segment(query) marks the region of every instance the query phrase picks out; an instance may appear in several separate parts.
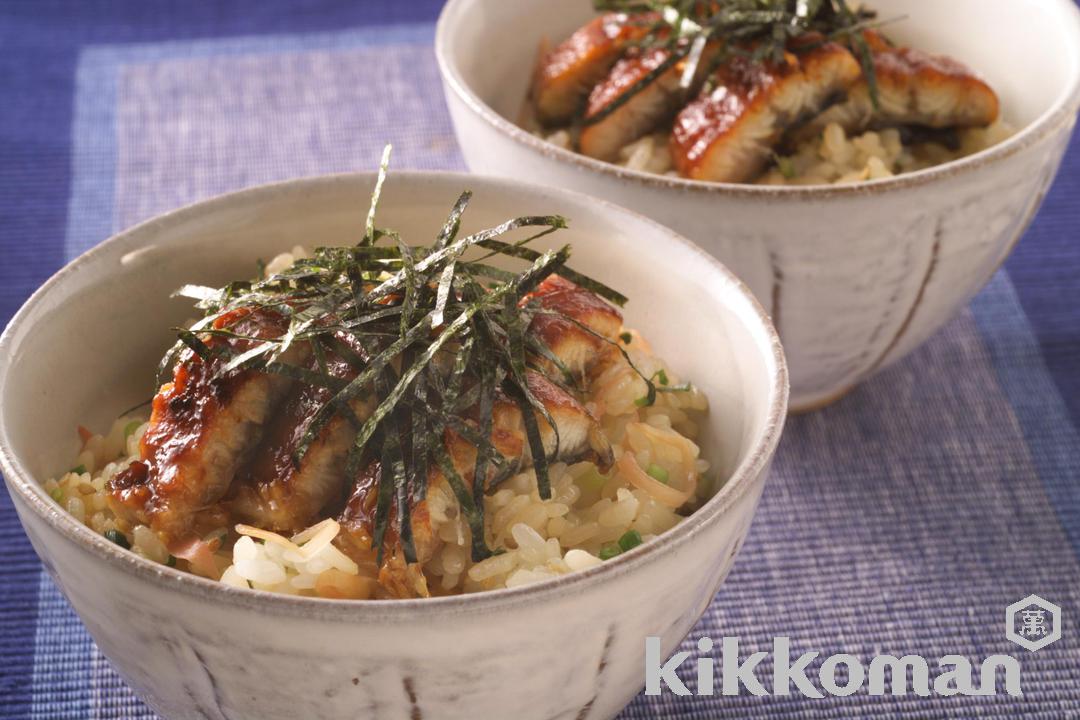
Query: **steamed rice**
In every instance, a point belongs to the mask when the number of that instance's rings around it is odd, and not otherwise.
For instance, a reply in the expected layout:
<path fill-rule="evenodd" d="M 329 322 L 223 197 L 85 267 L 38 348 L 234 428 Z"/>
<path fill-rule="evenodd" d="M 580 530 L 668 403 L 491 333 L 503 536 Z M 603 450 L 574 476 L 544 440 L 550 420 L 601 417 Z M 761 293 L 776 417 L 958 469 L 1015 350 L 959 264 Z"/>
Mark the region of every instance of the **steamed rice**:
<path fill-rule="evenodd" d="M 485 530 L 489 547 L 506 550 L 480 562 L 471 561 L 469 527 L 446 486 L 432 486 L 427 497 L 433 533 L 442 542 L 431 559 L 419 568 L 409 568 L 410 589 L 422 597 L 520 586 L 601 564 L 601 556 L 620 552 L 620 540 L 647 542 L 682 520 L 678 510 L 693 506 L 715 490 L 703 478 L 709 467 L 695 442 L 708 402 L 698 389 L 658 393 L 655 405 L 641 408 L 634 402 L 646 394 L 646 385 L 618 353 L 593 380 L 584 405 L 597 417 L 614 450 L 616 465 L 606 476 L 592 463 L 555 463 L 550 467 L 551 499 L 541 500 L 534 471 L 521 472 L 495 487 L 485 499 Z M 148 426 L 145 418 L 125 417 L 116 420 L 104 436 L 81 431 L 85 441 L 72 470 L 43 484 L 47 492 L 77 520 L 150 560 L 192 571 L 234 586 L 297 595 L 360 599 L 384 596 L 375 562 L 357 563 L 332 543 L 342 529 L 332 517 L 290 537 L 240 525 L 208 534 L 212 555 L 197 566 L 171 555 L 156 534 L 145 525 L 130 526 L 109 510 L 106 486 L 113 477 L 139 457 L 139 443 Z M 644 375 L 661 377 L 671 388 L 681 382 L 635 331 L 624 334 L 625 350 Z M 286 267 L 306 251 L 300 247 L 273 260 L 267 267 Z"/>
<path fill-rule="evenodd" d="M 961 129 L 957 131 L 958 147 L 951 149 L 937 142 L 927 141 L 904 143 L 900 131 L 894 128 L 848 135 L 839 124 L 831 123 L 819 135 L 802 141 L 791 154 L 776 156 L 772 165 L 755 183 L 766 185 L 791 185 L 848 184 L 891 177 L 947 163 L 976 153 L 1000 143 L 1012 135 L 1014 131 L 1007 123 L 999 121 L 986 128 Z M 631 170 L 677 177 L 668 147 L 668 135 L 663 132 L 644 136 L 620 149 L 618 165 Z M 571 149 L 571 135 L 566 129 L 539 136 L 564 149 Z"/>
<path fill-rule="evenodd" d="M 849 136 L 840 125 L 833 123 L 826 126 L 822 133 L 801 143 L 791 155 L 778 156 L 773 167 L 757 180 L 758 184 L 783 185 L 848 184 L 891 177 L 951 162 L 976 153 L 1000 143 L 1013 134 L 1012 129 L 1001 120 L 988 127 L 957 130 L 958 146 L 954 149 L 933 141 L 904 143 L 899 129 L 889 128 Z"/>

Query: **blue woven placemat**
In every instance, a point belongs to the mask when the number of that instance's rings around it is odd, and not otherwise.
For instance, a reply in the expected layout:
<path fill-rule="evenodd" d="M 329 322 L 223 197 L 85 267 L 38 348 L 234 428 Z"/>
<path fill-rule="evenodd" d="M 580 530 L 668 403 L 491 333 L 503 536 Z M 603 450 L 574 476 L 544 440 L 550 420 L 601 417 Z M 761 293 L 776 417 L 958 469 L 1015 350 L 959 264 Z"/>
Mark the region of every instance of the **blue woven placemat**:
<path fill-rule="evenodd" d="M 683 649 L 702 636 L 738 635 L 742 654 L 771 649 L 774 636 L 789 636 L 797 652 L 977 657 L 1012 653 L 1021 659 L 1024 697 L 853 697 L 813 700 L 802 697 L 637 698 L 624 713 L 625 718 L 848 717 L 888 714 L 928 717 L 1080 716 L 1080 562 L 1080 302 L 1080 153 L 1075 144 L 1047 205 L 1011 261 L 969 308 L 921 350 L 824 412 L 791 420 L 749 540 L 732 575 Z M 172 207 L 251 184 L 299 175 L 370 168 L 387 139 L 395 144 L 397 168 L 464 169 L 444 105 L 431 47 L 436 2 L 358 2 L 348 3 L 271 1 L 223 6 L 195 3 L 166 8 L 144 3 L 0 3 L 0 324 L 54 269 L 115 231 Z M 148 718 L 152 716 L 115 675 L 37 563 L 5 495 L 0 503 L 0 716 L 16 718 Z M 1064 638 L 1035 654 L 1021 650 L 1005 639 L 1004 608 L 1033 592 L 1063 607 Z"/>

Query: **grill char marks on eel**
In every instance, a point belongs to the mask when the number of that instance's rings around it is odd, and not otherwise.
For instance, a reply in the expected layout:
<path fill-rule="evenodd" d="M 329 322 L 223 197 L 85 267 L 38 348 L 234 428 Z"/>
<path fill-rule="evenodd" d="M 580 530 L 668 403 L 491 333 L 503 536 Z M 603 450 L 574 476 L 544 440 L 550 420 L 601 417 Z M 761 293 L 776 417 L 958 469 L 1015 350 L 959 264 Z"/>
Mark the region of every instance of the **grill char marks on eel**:
<path fill-rule="evenodd" d="M 320 431 L 300 460 L 296 460 L 297 451 L 309 425 L 316 414 L 334 395 L 330 389 L 299 382 L 292 390 L 269 425 L 251 463 L 238 476 L 228 507 L 238 520 L 279 533 L 293 533 L 309 526 L 319 512 L 333 500 L 340 500 L 346 489 L 345 465 L 357 428 L 353 426 L 354 419 L 363 423 L 375 408 L 375 398 L 370 394 L 352 401 L 349 406 L 354 418 L 343 413 L 335 414 Z M 352 380 L 357 374 L 348 361 L 328 351 L 326 358 L 328 374 L 344 381 Z M 336 333 L 337 341 L 351 346 L 355 343 L 347 333 Z M 363 355 L 362 348 L 352 347 L 358 355 Z"/>
<path fill-rule="evenodd" d="M 622 314 L 591 292 L 553 274 L 523 301 L 536 301 L 548 312 L 536 315 L 527 331 L 542 340 L 564 366 L 584 375 L 612 352 L 609 342 L 614 342 L 622 326 Z M 546 455 L 552 460 L 567 462 L 592 461 L 605 470 L 613 464 L 612 450 L 596 418 L 569 392 L 538 371 L 526 371 L 527 387 L 556 423 L 554 429 L 540 412 L 533 410 Z M 375 461 L 358 478 L 339 520 L 344 530 L 334 543 L 359 563 L 373 562 L 372 539 L 379 469 Z M 533 460 L 525 432 L 522 408 L 514 401 L 499 392 L 493 409 L 491 443 L 503 459 L 508 473 L 532 468 Z M 397 597 L 414 597 L 420 592 L 417 575 L 404 562 L 392 510 L 384 562 L 380 570 L 380 584 Z M 436 551 L 438 543 L 432 528 L 428 498 L 412 504 L 410 519 L 418 561 L 425 562 Z M 446 429 L 442 440 L 455 470 L 471 489 L 478 449 L 452 429 Z M 449 486 L 441 469 L 431 468 L 428 473 L 428 495 L 433 488 Z M 491 470 L 485 482 L 490 482 L 495 473 Z M 558 453 L 554 451 L 558 429 Z"/>
<path fill-rule="evenodd" d="M 997 120 L 1000 112 L 999 99 L 989 85 L 963 64 L 948 57 L 929 54 L 915 49 L 893 46 L 877 31 L 865 31 L 864 38 L 873 55 L 879 102 L 877 109 L 873 105 L 867 80 L 864 76 L 853 86 L 846 101 L 831 107 L 793 134 L 793 142 L 819 135 L 829 123 L 839 123 L 848 134 L 879 126 L 911 125 L 937 129 L 957 127 L 985 127 Z"/>
<path fill-rule="evenodd" d="M 273 412 L 294 382 L 285 376 L 244 369 L 218 374 L 227 359 L 219 355 L 204 359 L 190 349 L 184 349 L 175 367 L 172 380 L 161 387 L 153 400 L 149 426 L 140 443 L 140 459 L 114 477 L 108 488 L 110 505 L 118 517 L 132 524 L 141 523 L 150 526 L 172 547 L 228 524 L 228 513 L 219 505 L 239 469 L 248 461 L 262 437 Z M 212 353 L 224 350 L 241 353 L 253 347 L 257 341 L 246 338 L 272 339 L 284 333 L 289 322 L 275 311 L 240 309 L 224 314 L 214 322 L 214 329 L 230 331 L 245 338 L 212 336 L 203 340 Z M 296 344 L 281 360 L 292 363 L 304 360 L 308 351 L 306 345 Z"/>
<path fill-rule="evenodd" d="M 622 327 L 622 316 L 618 310 L 595 294 L 558 275 L 552 275 L 544 280 L 525 300 L 538 302 L 545 312 L 538 313 L 530 323 L 529 333 L 549 348 L 557 359 L 573 374 L 582 379 L 610 350 L 609 341 L 614 341 Z M 538 363 L 550 376 L 557 376 L 557 371 L 549 360 L 541 358 Z"/>
<path fill-rule="evenodd" d="M 636 16 L 632 19 L 622 13 L 608 13 L 593 19 L 545 55 L 538 65 L 533 84 L 532 96 L 539 119 L 546 124 L 568 123 L 580 109 L 583 101 L 595 85 L 602 80 L 624 51 L 628 43 L 645 34 L 649 16 Z"/>
<path fill-rule="evenodd" d="M 684 108 L 676 118 L 671 139 L 672 156 L 676 167 L 684 177 L 706 181 L 736 183 L 752 180 L 765 168 L 786 130 L 815 116 L 834 98 L 844 94 L 860 77 L 861 69 L 853 55 L 840 44 L 818 40 L 809 50 L 785 53 L 782 61 L 758 61 L 744 54 L 733 54 L 721 64 L 700 96 Z M 808 44 L 814 39 L 809 36 L 799 42 Z"/>

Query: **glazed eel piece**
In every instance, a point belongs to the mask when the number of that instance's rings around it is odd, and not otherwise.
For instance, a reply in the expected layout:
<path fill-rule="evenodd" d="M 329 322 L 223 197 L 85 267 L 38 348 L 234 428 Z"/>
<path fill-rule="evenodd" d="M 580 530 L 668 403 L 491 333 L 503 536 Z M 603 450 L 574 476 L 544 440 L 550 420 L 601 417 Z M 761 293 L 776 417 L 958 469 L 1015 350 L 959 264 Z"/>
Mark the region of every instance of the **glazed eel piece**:
<path fill-rule="evenodd" d="M 851 52 L 837 43 L 821 41 L 809 36 L 799 42 L 814 43 L 811 49 L 800 52 L 786 51 L 783 61 L 757 61 L 745 54 L 734 54 L 717 69 L 698 98 L 683 109 L 675 120 L 670 143 L 673 162 L 682 176 L 698 180 L 737 183 L 753 179 L 766 167 L 775 148 L 789 128 L 813 117 L 837 97 L 842 97 L 861 76 L 861 68 Z"/>
<path fill-rule="evenodd" d="M 314 416 L 333 396 L 333 391 L 325 387 L 298 382 L 274 414 L 260 443 L 254 452 L 252 461 L 238 473 L 226 504 L 236 520 L 275 532 L 291 534 L 310 526 L 325 506 L 341 498 L 346 489 L 346 463 L 356 430 L 353 423 L 365 421 L 377 405 L 371 393 L 349 403 L 352 418 L 341 412 L 330 418 L 299 460 L 297 451 Z M 354 379 L 357 372 L 349 360 L 334 352 L 325 349 L 324 356 L 327 373 L 345 382 Z M 365 353 L 347 333 L 336 333 L 337 342 L 359 357 Z M 308 369 L 318 370 L 313 359 Z"/>
<path fill-rule="evenodd" d="M 716 42 L 706 46 L 697 64 L 694 77 L 690 78 L 686 87 L 681 86 L 688 66 L 686 59 L 676 56 L 667 48 L 640 49 L 632 48 L 614 66 L 609 75 L 590 92 L 583 125 L 578 141 L 581 153 L 606 161 L 615 161 L 624 146 L 670 123 L 687 100 L 696 95 L 719 48 Z"/>
<path fill-rule="evenodd" d="M 546 345 L 565 367 L 580 378 L 584 377 L 598 361 L 602 359 L 610 348 L 609 342 L 617 337 L 622 327 L 623 318 L 618 310 L 595 294 L 556 274 L 545 279 L 534 292 L 525 297 L 526 302 L 536 301 L 546 312 L 536 314 L 530 324 L 528 332 Z M 555 369 L 541 358 L 537 362 L 550 374 L 554 374 Z"/>
<path fill-rule="evenodd" d="M 559 452 L 555 452 L 556 432 L 537 412 L 536 417 L 545 451 L 551 461 L 575 462 L 589 460 L 604 468 L 610 467 L 614 460 L 612 450 L 596 420 L 577 400 L 539 373 L 528 371 L 528 386 L 552 417 L 558 430 Z M 358 478 L 338 519 L 343 531 L 335 538 L 335 544 L 359 564 L 374 564 L 377 556 L 373 548 L 374 523 L 381 463 L 373 460 Z M 493 411 L 492 444 L 504 463 L 503 475 L 527 469 L 533 464 L 520 406 L 502 395 L 497 399 Z M 405 562 L 395 510 L 391 510 L 388 532 L 384 540 L 384 558 L 379 570 L 379 584 L 393 597 L 414 597 L 426 595 L 426 587 L 415 569 Z M 433 467 L 428 470 L 425 498 L 411 503 L 410 523 L 417 560 L 422 564 L 431 559 L 439 545 L 432 522 L 431 496 L 436 489 L 441 489 L 440 497 L 451 497 L 451 487 L 442 469 Z M 455 471 L 471 492 L 473 486 L 478 448 L 453 429 L 443 431 L 443 443 Z M 496 474 L 493 469 L 488 472 L 489 481 Z"/>
<path fill-rule="evenodd" d="M 579 29 L 541 58 L 533 81 L 532 96 L 538 117 L 543 124 L 568 124 L 581 107 L 582 102 L 596 84 L 601 81 L 625 50 L 629 43 L 643 35 L 651 18 L 648 14 L 632 17 L 621 13 L 608 13 L 597 17 Z"/>
<path fill-rule="evenodd" d="M 592 293 L 555 274 L 544 281 L 523 302 L 536 301 L 545 311 L 534 316 L 528 331 L 543 341 L 563 366 L 585 375 L 608 354 L 622 326 L 621 313 Z M 606 470 L 614 460 L 610 446 L 596 419 L 574 396 L 539 372 L 527 371 L 528 388 L 547 410 L 555 424 L 554 429 L 539 412 L 535 415 L 545 451 L 551 460 L 570 462 L 589 460 Z M 372 462 L 354 485 L 345 507 L 338 519 L 343 530 L 334 543 L 360 564 L 375 562 L 372 539 L 378 481 L 381 470 L 378 462 Z M 520 405 L 500 393 L 493 408 L 491 443 L 502 457 L 507 473 L 528 469 L 533 463 Z M 394 597 L 421 597 L 428 592 L 423 577 L 405 563 L 397 531 L 397 521 L 392 515 L 384 560 L 379 570 L 379 584 Z M 439 545 L 432 526 L 428 499 L 413 503 L 410 518 L 417 558 L 422 563 L 431 557 Z M 447 428 L 442 439 L 455 470 L 471 489 L 478 449 L 453 430 Z M 428 474 L 428 489 L 447 485 L 447 478 L 435 467 Z M 558 428 L 558 453 L 554 452 Z M 489 482 L 495 471 L 489 471 Z"/>
<path fill-rule="evenodd" d="M 220 373 L 226 358 L 217 353 L 224 350 L 240 353 L 252 348 L 258 340 L 279 337 L 289 325 L 285 317 L 275 311 L 240 309 L 224 314 L 213 323 L 216 330 L 227 330 L 243 337 L 202 336 L 211 354 L 205 359 L 189 348 L 182 352 L 174 368 L 172 380 L 162 385 L 154 398 L 149 426 L 140 443 L 140 458 L 109 481 L 109 505 L 119 518 L 131 524 L 147 524 L 165 540 L 174 554 L 182 553 L 184 544 L 228 523 L 228 513 L 220 504 L 237 474 L 259 443 L 274 410 L 294 382 L 285 376 L 244 369 Z M 285 362 L 300 362 L 309 350 L 300 344 L 291 348 Z"/>
<path fill-rule="evenodd" d="M 936 129 L 959 127 L 985 127 L 997 120 L 1000 110 L 999 99 L 991 87 L 962 63 L 946 56 L 934 55 L 910 48 L 894 46 L 877 31 L 864 31 L 864 37 L 873 55 L 879 102 L 878 107 L 874 107 L 866 78 L 861 76 L 851 89 L 846 100 L 827 109 L 793 134 L 792 141 L 818 136 L 829 123 L 837 123 L 850 133 L 883 126 L 919 126 Z"/>
<path fill-rule="evenodd" d="M 683 64 L 673 61 L 671 52 L 663 47 L 637 52 L 633 52 L 618 61 L 605 79 L 594 87 L 589 96 L 584 125 L 579 136 L 579 149 L 584 154 L 604 161 L 616 161 L 621 148 L 643 136 L 674 116 L 683 97 L 683 92 L 680 86 Z M 656 77 L 639 89 L 635 88 L 651 76 Z"/>

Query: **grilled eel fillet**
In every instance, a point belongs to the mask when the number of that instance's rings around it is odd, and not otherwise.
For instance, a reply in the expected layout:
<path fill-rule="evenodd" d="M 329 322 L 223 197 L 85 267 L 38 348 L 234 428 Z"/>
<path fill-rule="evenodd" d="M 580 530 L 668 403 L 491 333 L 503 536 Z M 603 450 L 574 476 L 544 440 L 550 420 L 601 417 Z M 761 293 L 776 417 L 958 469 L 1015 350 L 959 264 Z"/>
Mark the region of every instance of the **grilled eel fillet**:
<path fill-rule="evenodd" d="M 838 123 L 849 133 L 862 131 L 875 126 L 913 125 L 937 129 L 956 127 L 985 127 L 997 120 L 1000 112 L 999 99 L 989 85 L 963 64 L 946 56 L 932 55 L 915 49 L 893 46 L 877 31 L 865 31 L 864 36 L 872 52 L 878 89 L 879 107 L 874 108 L 866 78 L 861 76 L 849 92 L 847 100 L 829 108 L 792 134 L 791 142 L 796 143 L 806 138 L 819 136 L 829 123 Z"/>
<path fill-rule="evenodd" d="M 293 383 L 288 377 L 251 370 L 232 371 L 219 378 L 218 371 L 224 359 L 214 357 L 205 360 L 186 348 L 176 365 L 172 381 L 164 384 L 154 398 L 149 426 L 140 443 L 140 459 L 114 477 L 108 487 L 110 507 L 122 520 L 149 525 L 171 545 L 223 526 L 228 517 L 218 504 L 261 439 L 274 409 Z M 273 311 L 239 309 L 217 319 L 213 327 L 256 338 L 280 337 L 288 322 Z M 205 341 L 212 351 L 226 346 L 240 353 L 253 346 L 254 341 L 213 336 Z M 294 362 L 305 356 L 308 348 L 296 345 L 283 360 Z"/>
<path fill-rule="evenodd" d="M 236 519 L 276 532 L 293 533 L 309 526 L 323 508 L 335 500 L 339 501 L 345 491 L 345 468 L 356 430 L 353 422 L 364 422 L 377 405 L 372 394 L 350 402 L 351 417 L 335 414 L 320 431 L 300 460 L 295 459 L 300 443 L 316 413 L 332 398 L 333 392 L 326 388 L 298 382 L 277 409 L 251 462 L 238 475 L 226 505 Z M 356 370 L 344 359 L 334 353 L 326 352 L 326 368 L 329 374 L 346 381 L 356 377 Z M 341 332 L 336 336 L 339 342 L 353 345 L 350 336 Z M 363 348 L 353 347 L 353 351 L 362 356 Z"/>
<path fill-rule="evenodd" d="M 537 301 L 552 314 L 536 314 L 528 330 L 544 342 L 563 366 L 583 375 L 611 350 L 606 340 L 614 341 L 623 323 L 619 312 L 592 293 L 555 274 L 544 281 L 525 301 Z M 554 429 L 538 411 L 535 415 L 545 451 L 554 460 L 569 462 L 589 460 L 606 469 L 613 461 L 612 450 L 596 419 L 572 395 L 539 372 L 527 371 L 527 385 L 534 396 L 543 405 L 555 423 Z M 376 461 L 360 476 L 339 519 L 343 531 L 334 542 L 360 564 L 374 562 L 372 539 L 379 467 Z M 500 393 L 493 410 L 491 442 L 511 470 L 527 469 L 533 462 L 520 406 Z M 404 562 L 396 530 L 397 522 L 392 516 L 385 547 L 390 548 L 379 571 L 379 581 L 384 590 L 395 597 L 414 597 L 428 592 L 421 576 Z M 422 563 L 431 557 L 439 545 L 433 530 L 429 503 L 426 499 L 413 504 L 410 519 L 418 560 Z M 459 476 L 472 487 L 477 449 L 451 429 L 444 431 L 444 445 Z M 440 469 L 429 470 L 428 489 L 446 485 L 447 481 Z M 558 453 L 554 456 L 557 429 Z"/>
<path fill-rule="evenodd" d="M 533 83 L 532 95 L 538 118 L 542 123 L 551 125 L 569 123 L 581 107 L 582 102 L 595 85 L 600 82 L 623 53 L 628 43 L 644 34 L 649 16 L 636 16 L 633 20 L 623 13 L 608 13 L 595 18 L 549 52 L 539 62 Z"/>
<path fill-rule="evenodd" d="M 675 166 L 683 176 L 697 180 L 738 183 L 753 179 L 766 167 L 773 151 L 789 127 L 816 115 L 833 98 L 846 92 L 861 76 L 860 66 L 852 54 L 839 44 L 828 42 L 801 53 L 787 52 L 782 62 L 760 62 L 743 55 L 734 55 L 717 69 L 703 93 L 680 112 L 675 121 L 671 138 L 671 151 Z"/>

